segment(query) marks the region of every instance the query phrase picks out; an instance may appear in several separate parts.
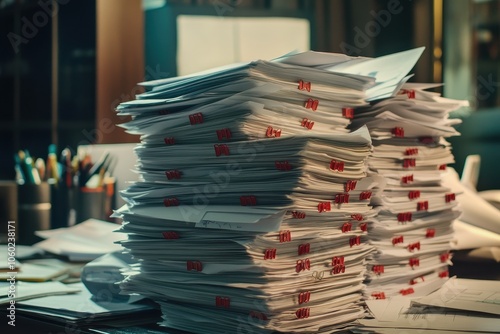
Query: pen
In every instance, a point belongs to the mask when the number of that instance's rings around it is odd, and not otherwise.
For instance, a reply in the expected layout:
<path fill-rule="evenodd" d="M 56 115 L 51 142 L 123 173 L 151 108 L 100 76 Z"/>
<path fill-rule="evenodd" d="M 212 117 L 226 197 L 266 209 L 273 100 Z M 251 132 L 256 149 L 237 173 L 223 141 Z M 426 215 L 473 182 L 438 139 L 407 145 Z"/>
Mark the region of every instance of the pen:
<path fill-rule="evenodd" d="M 33 184 L 35 183 L 35 179 L 33 173 L 32 160 L 30 156 L 28 151 L 24 151 L 20 150 L 18 153 L 19 156 L 21 169 L 23 173 L 24 177 L 25 183 L 29 183 Z"/>
<path fill-rule="evenodd" d="M 46 168 L 47 174 L 46 178 L 48 179 L 51 178 L 55 180 L 57 185 L 57 183 L 59 179 L 58 173 L 56 149 L 56 145 L 52 144 L 49 146 L 47 162 Z"/>
<path fill-rule="evenodd" d="M 16 175 L 16 179 L 19 184 L 24 184 L 26 179 L 26 178 L 21 167 L 21 163 L 20 159 L 19 154 L 14 154 L 15 166 Z"/>
<path fill-rule="evenodd" d="M 60 160 L 61 172 L 60 177 L 61 175 L 60 181 L 68 188 L 72 186 L 72 174 L 71 155 L 71 151 L 67 148 L 66 148 L 62 150 Z"/>
<path fill-rule="evenodd" d="M 40 179 L 41 177 L 44 181 L 46 178 L 46 169 L 44 160 L 42 158 L 38 158 L 35 162 L 35 166 L 38 172 Z"/>

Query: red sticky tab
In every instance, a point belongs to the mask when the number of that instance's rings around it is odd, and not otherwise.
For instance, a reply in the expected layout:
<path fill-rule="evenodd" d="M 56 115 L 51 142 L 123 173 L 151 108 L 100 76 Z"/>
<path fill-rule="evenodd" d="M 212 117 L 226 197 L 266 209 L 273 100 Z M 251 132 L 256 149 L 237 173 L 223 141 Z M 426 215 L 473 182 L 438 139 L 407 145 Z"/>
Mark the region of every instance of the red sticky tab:
<path fill-rule="evenodd" d="M 168 240 L 175 239 L 179 239 L 179 236 L 177 232 L 173 231 L 164 231 L 166 232 L 162 232 L 162 234 L 163 238 Z"/>
<path fill-rule="evenodd" d="M 218 157 L 222 155 L 226 155 L 227 157 L 230 153 L 229 148 L 226 144 L 216 144 L 214 145 L 215 155 Z"/>
<path fill-rule="evenodd" d="M 310 252 L 310 244 L 308 243 L 304 243 L 306 244 L 300 244 L 298 247 L 298 255 L 301 256 L 299 255 L 309 254 Z"/>
<path fill-rule="evenodd" d="M 308 291 L 304 292 L 300 292 L 298 296 L 298 302 L 299 304 L 308 303 L 310 301 L 310 297 L 311 293 Z"/>
<path fill-rule="evenodd" d="M 292 211 L 292 218 L 297 219 L 304 219 L 306 217 L 306 213 L 304 212 L 296 211 Z"/>
<path fill-rule="evenodd" d="M 163 200 L 164 206 L 168 207 L 173 206 L 179 206 L 180 203 L 178 199 L 174 197 L 175 198 L 166 198 Z"/>
<path fill-rule="evenodd" d="M 341 161 L 331 160 L 330 164 L 330 168 L 331 170 L 335 170 L 341 172 L 345 171 L 344 170 L 344 162 Z"/>
<path fill-rule="evenodd" d="M 342 108 L 342 116 L 349 119 L 353 119 L 354 115 L 354 109 L 349 107 L 344 107 L 346 108 Z"/>
<path fill-rule="evenodd" d="M 384 266 L 382 265 L 374 265 L 373 267 L 372 265 L 372 270 L 375 274 L 379 275 L 383 273 L 384 273 Z"/>
<path fill-rule="evenodd" d="M 405 155 L 409 155 L 407 156 L 413 155 L 417 155 L 418 153 L 418 148 L 407 148 L 405 151 Z"/>
<path fill-rule="evenodd" d="M 409 261 L 409 265 L 413 268 L 415 266 L 419 266 L 420 262 L 419 264 L 419 258 L 410 258 Z"/>
<path fill-rule="evenodd" d="M 257 205 L 256 197 L 254 196 L 240 196 L 240 205 L 243 206 L 253 206 Z"/>
<path fill-rule="evenodd" d="M 216 307 L 230 308 L 230 301 L 229 297 L 216 296 L 215 303 Z"/>
<path fill-rule="evenodd" d="M 305 270 L 310 270 L 310 261 L 307 257 L 307 259 L 301 260 L 297 260 L 296 262 L 296 266 L 295 268 L 297 273 L 298 273 Z"/>
<path fill-rule="evenodd" d="M 301 122 L 301 126 L 310 130 L 313 128 L 314 124 L 314 122 L 307 119 L 308 118 L 303 118 L 303 120 Z"/>
<path fill-rule="evenodd" d="M 428 238 L 432 238 L 434 237 L 436 232 L 434 228 L 429 228 L 426 230 L 426 234 L 425 237 Z"/>
<path fill-rule="evenodd" d="M 392 129 L 391 132 L 392 133 L 394 137 L 404 137 L 404 128 L 400 127 L 396 127 Z"/>
<path fill-rule="evenodd" d="M 331 203 L 329 202 L 320 202 L 317 207 L 318 207 L 318 212 L 324 212 L 331 211 Z"/>
<path fill-rule="evenodd" d="M 164 141 L 166 145 L 171 145 L 175 144 L 175 140 L 174 137 L 166 137 L 165 136 Z"/>
<path fill-rule="evenodd" d="M 275 161 L 275 165 L 276 169 L 283 171 L 288 171 L 292 169 L 292 167 L 289 163 L 288 161 Z"/>
<path fill-rule="evenodd" d="M 408 184 L 413 182 L 413 174 L 412 174 L 405 176 L 401 177 L 401 183 L 404 184 Z"/>
<path fill-rule="evenodd" d="M 309 317 L 310 315 L 310 308 L 301 308 L 297 310 L 295 314 L 298 319 L 304 319 Z"/>
<path fill-rule="evenodd" d="M 281 129 L 275 129 L 271 126 L 268 126 L 267 131 L 266 129 L 266 134 L 265 134 L 267 138 L 277 138 L 281 136 Z"/>
<path fill-rule="evenodd" d="M 181 172 L 177 170 L 168 170 L 170 171 L 165 171 L 165 174 L 168 180 L 175 179 L 180 179 L 181 177 Z"/>
<path fill-rule="evenodd" d="M 417 243 L 412 243 L 407 246 L 408 250 L 408 251 L 413 252 L 416 248 L 416 250 L 420 250 L 420 242 L 415 242 Z"/>
<path fill-rule="evenodd" d="M 199 261 L 187 261 L 186 263 L 187 267 L 187 271 L 196 271 L 201 272 L 202 270 L 202 263 Z"/>
<path fill-rule="evenodd" d="M 344 188 L 346 192 L 348 192 L 352 190 L 355 190 L 357 183 L 357 181 L 355 180 L 349 180 L 345 183 Z"/>
<path fill-rule="evenodd" d="M 352 228 L 352 224 L 348 222 L 344 223 L 341 227 L 342 234 L 343 233 L 350 232 Z"/>
<path fill-rule="evenodd" d="M 419 211 L 428 210 L 429 206 L 428 201 L 421 201 L 423 202 L 418 202 L 417 205 L 417 211 Z"/>
<path fill-rule="evenodd" d="M 414 289 L 412 288 L 407 288 L 409 289 L 404 289 L 400 290 L 400 294 L 403 295 L 407 295 L 412 294 L 414 293 Z"/>
<path fill-rule="evenodd" d="M 392 242 L 393 245 L 399 244 L 404 242 L 404 237 L 402 236 L 395 236 L 397 237 L 393 237 Z"/>
<path fill-rule="evenodd" d="M 412 220 L 412 213 L 410 212 L 406 212 L 404 213 L 399 213 L 397 216 L 398 223 L 399 222 L 404 223 Z"/>
<path fill-rule="evenodd" d="M 445 194 L 445 201 L 446 203 L 450 203 L 451 201 L 455 201 L 456 199 L 455 193 L 448 193 L 450 194 Z"/>
<path fill-rule="evenodd" d="M 414 191 L 409 191 L 408 196 L 409 199 L 411 200 L 416 199 L 420 197 L 420 191 L 416 190 Z"/>
<path fill-rule="evenodd" d="M 335 196 L 334 203 L 336 204 L 349 203 L 349 195 L 348 193 L 345 193 L 341 194 L 336 194 Z"/>
<path fill-rule="evenodd" d="M 284 230 L 279 232 L 279 239 L 280 243 L 287 242 L 288 242 L 292 241 L 291 232 L 288 230 Z"/>
<path fill-rule="evenodd" d="M 272 249 L 266 249 L 264 252 L 264 259 L 266 260 L 275 259 L 276 257 L 276 249 L 274 248 L 270 248 Z"/>
<path fill-rule="evenodd" d="M 202 113 L 197 113 L 189 115 L 189 120 L 191 125 L 199 124 L 203 123 L 203 117 Z"/>
<path fill-rule="evenodd" d="M 361 192 L 359 196 L 359 200 L 367 200 L 371 198 L 372 194 L 372 192 L 370 191 L 364 191 L 362 192 Z"/>
<path fill-rule="evenodd" d="M 305 102 L 305 105 L 304 105 L 306 109 L 310 109 L 314 111 L 316 111 L 319 104 L 319 102 L 318 100 L 314 100 L 310 98 Z"/>
<path fill-rule="evenodd" d="M 225 129 L 216 130 L 217 137 L 219 141 L 225 139 L 230 139 L 232 136 L 231 132 L 229 128 L 223 128 Z"/>
<path fill-rule="evenodd" d="M 306 90 L 308 92 L 312 91 L 311 90 L 311 82 L 307 82 L 302 80 L 299 80 L 298 85 L 298 89 L 302 91 Z"/>
<path fill-rule="evenodd" d="M 409 168 L 416 167 L 416 160 L 414 159 L 404 159 L 403 162 L 403 168 Z"/>

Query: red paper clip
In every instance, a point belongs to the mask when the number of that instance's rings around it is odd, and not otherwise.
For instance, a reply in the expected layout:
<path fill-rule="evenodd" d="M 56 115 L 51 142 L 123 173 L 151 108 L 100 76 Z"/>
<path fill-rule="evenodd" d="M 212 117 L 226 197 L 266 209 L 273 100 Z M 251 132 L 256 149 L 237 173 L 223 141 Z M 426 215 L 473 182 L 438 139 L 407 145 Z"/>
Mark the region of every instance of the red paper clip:
<path fill-rule="evenodd" d="M 319 104 L 319 102 L 318 100 L 314 100 L 310 98 L 305 102 L 305 107 L 306 109 L 310 109 L 314 111 L 316 111 Z"/>
<path fill-rule="evenodd" d="M 288 161 L 275 161 L 275 165 L 276 169 L 283 171 L 288 171 L 292 169 L 292 167 L 289 163 Z"/>
<path fill-rule="evenodd" d="M 434 228 L 428 228 L 426 231 L 425 237 L 428 238 L 432 238 L 434 237 L 436 232 Z"/>
<path fill-rule="evenodd" d="M 304 292 L 300 292 L 298 298 L 298 302 L 299 304 L 308 303 L 310 301 L 310 297 L 311 293 L 308 291 Z"/>
<path fill-rule="evenodd" d="M 409 283 L 410 285 L 414 285 L 418 283 L 419 283 L 418 280 L 421 280 L 421 282 L 425 282 L 425 280 L 424 276 L 421 276 L 414 279 L 411 279 Z"/>
<path fill-rule="evenodd" d="M 266 131 L 266 137 L 269 138 L 277 138 L 281 136 L 281 129 L 275 129 L 271 126 L 268 126 L 267 130 Z"/>
<path fill-rule="evenodd" d="M 343 273 L 345 273 L 345 265 L 341 264 L 343 265 L 337 265 L 333 266 L 333 267 L 330 272 L 331 275 L 335 275 Z"/>
<path fill-rule="evenodd" d="M 449 271 L 447 270 L 441 272 L 437 275 L 441 278 L 444 278 L 449 277 Z"/>
<path fill-rule="evenodd" d="M 227 157 L 230 153 L 229 148 L 226 144 L 216 144 L 214 145 L 215 155 L 218 157 L 222 155 L 226 155 Z"/>
<path fill-rule="evenodd" d="M 240 205 L 243 206 L 253 206 L 257 205 L 256 197 L 254 196 L 240 196 Z"/>
<path fill-rule="evenodd" d="M 438 169 L 441 170 L 446 170 L 447 166 L 446 164 L 443 164 L 439 166 Z"/>
<path fill-rule="evenodd" d="M 386 299 L 385 293 L 383 292 L 375 292 L 371 294 L 371 296 L 378 300 L 379 299 Z"/>
<path fill-rule="evenodd" d="M 400 294 L 403 295 L 407 295 L 412 294 L 414 293 L 414 289 L 412 288 L 407 288 L 409 289 L 404 289 L 400 290 Z"/>
<path fill-rule="evenodd" d="M 409 265 L 413 268 L 415 266 L 419 266 L 420 262 L 419 263 L 419 258 L 410 258 L 409 261 Z"/>
<path fill-rule="evenodd" d="M 375 274 L 379 275 L 383 273 L 384 273 L 384 265 L 374 265 L 372 266 L 372 270 Z"/>
<path fill-rule="evenodd" d="M 288 242 L 292 241 L 291 232 L 288 230 L 284 230 L 279 232 L 279 239 L 280 243 L 287 242 Z"/>
<path fill-rule="evenodd" d="M 417 155 L 418 153 L 418 148 L 407 148 L 405 152 L 405 155 Z"/>
<path fill-rule="evenodd" d="M 411 89 L 401 89 L 399 93 L 399 94 L 403 95 L 406 94 L 409 99 L 414 99 L 415 97 L 415 90 Z"/>
<path fill-rule="evenodd" d="M 402 236 L 395 236 L 397 237 L 393 237 L 392 242 L 393 245 L 399 244 L 404 242 L 404 237 Z"/>
<path fill-rule="evenodd" d="M 168 180 L 175 179 L 180 179 L 181 177 L 181 172 L 177 170 L 171 170 L 169 171 L 165 171 L 165 174 Z"/>
<path fill-rule="evenodd" d="M 365 218 L 360 214 L 351 214 L 351 218 L 354 220 L 361 221 Z"/>
<path fill-rule="evenodd" d="M 343 233 L 350 232 L 352 228 L 352 224 L 348 222 L 344 223 L 341 227 L 342 234 Z"/>
<path fill-rule="evenodd" d="M 270 248 L 272 249 L 266 249 L 264 253 L 264 259 L 267 260 L 275 259 L 276 257 L 276 249 L 274 248 Z"/>
<path fill-rule="evenodd" d="M 416 167 L 416 159 L 403 159 L 403 168 L 407 168 Z"/>
<path fill-rule="evenodd" d="M 308 258 L 304 260 L 297 260 L 296 263 L 296 272 L 298 273 L 305 270 L 310 270 L 310 261 Z"/>
<path fill-rule="evenodd" d="M 450 194 L 445 194 L 445 202 L 448 203 L 452 201 L 455 201 L 456 198 L 455 193 L 448 193 Z"/>
<path fill-rule="evenodd" d="M 334 203 L 336 204 L 349 203 L 349 195 L 348 193 L 345 193 L 341 194 L 336 194 L 335 196 Z"/>
<path fill-rule="evenodd" d="M 307 82 L 302 80 L 299 80 L 298 85 L 298 89 L 302 91 L 305 90 L 308 92 L 312 91 L 311 90 L 311 82 Z"/>
<path fill-rule="evenodd" d="M 394 137 L 404 137 L 404 128 L 400 127 L 396 127 L 392 129 L 391 132 L 392 133 Z"/>
<path fill-rule="evenodd" d="M 171 145 L 175 144 L 175 140 L 174 137 L 166 137 L 165 136 L 164 141 L 166 145 Z"/>
<path fill-rule="evenodd" d="M 409 244 L 407 247 L 410 252 L 413 252 L 415 249 L 420 250 L 420 242 L 416 242 L 416 243 Z"/>
<path fill-rule="evenodd" d="M 300 244 L 298 247 L 298 255 L 301 256 L 299 255 L 309 254 L 310 252 L 310 244 L 308 243 L 304 243 L 306 244 Z"/>
<path fill-rule="evenodd" d="M 360 230 L 363 232 L 367 232 L 368 225 L 365 221 L 364 223 L 360 223 L 359 226 Z"/>
<path fill-rule="evenodd" d="M 177 232 L 173 231 L 166 231 L 161 233 L 164 239 L 169 239 L 167 240 L 175 239 L 179 239 L 179 236 Z"/>
<path fill-rule="evenodd" d="M 406 212 L 404 213 L 399 213 L 397 216 L 398 223 L 399 222 L 404 223 L 412 220 L 412 213 L 410 212 Z"/>
<path fill-rule="evenodd" d="M 429 206 L 428 201 L 421 201 L 423 202 L 418 202 L 417 205 L 417 211 L 419 211 L 428 210 Z"/>
<path fill-rule="evenodd" d="M 360 245 L 361 243 L 361 241 L 360 236 L 354 236 L 356 237 L 352 237 L 349 239 L 349 243 L 350 247 L 352 247 L 356 245 Z"/>
<path fill-rule="evenodd" d="M 361 192 L 359 196 L 359 200 L 367 200 L 371 198 L 372 194 L 372 192 L 370 191 L 364 191 L 362 192 Z"/>
<path fill-rule="evenodd" d="M 329 202 L 320 202 L 317 207 L 318 207 L 318 212 L 322 212 L 331 211 L 331 203 Z"/>
<path fill-rule="evenodd" d="M 220 307 L 229 308 L 230 306 L 230 301 L 229 297 L 225 297 L 217 296 L 216 297 L 215 303 L 216 307 Z"/>
<path fill-rule="evenodd" d="M 412 183 L 413 181 L 413 174 L 412 174 L 405 176 L 401 177 L 401 183 L 406 184 Z"/>
<path fill-rule="evenodd" d="M 357 181 L 355 180 L 349 180 L 345 183 L 344 188 L 346 192 L 348 192 L 352 190 L 355 190 L 357 183 Z"/>
<path fill-rule="evenodd" d="M 330 165 L 330 169 L 332 170 L 336 170 L 340 172 L 343 172 L 344 170 L 344 162 L 341 161 L 331 160 Z"/>
<path fill-rule="evenodd" d="M 199 124 L 203 123 L 203 117 L 202 113 L 197 113 L 189 115 L 190 124 L 192 125 Z"/>
<path fill-rule="evenodd" d="M 304 212 L 296 211 L 292 211 L 292 218 L 297 219 L 304 219 L 306 217 L 306 213 Z"/>
<path fill-rule="evenodd" d="M 417 191 L 409 191 L 408 196 L 409 199 L 411 200 L 416 199 L 420 197 L 420 191 L 416 190 Z"/>
<path fill-rule="evenodd" d="M 168 207 L 173 206 L 179 206 L 180 203 L 178 199 L 174 197 L 175 198 L 166 198 L 163 200 L 164 206 Z"/>
<path fill-rule="evenodd" d="M 345 257 L 343 256 L 336 256 L 332 258 L 332 264 L 331 262 L 332 267 L 333 267 L 337 266 L 342 265 L 340 266 L 345 265 Z"/>
<path fill-rule="evenodd" d="M 304 119 L 301 122 L 301 126 L 310 130 L 312 129 L 314 125 L 314 121 L 311 121 L 306 118 L 302 118 Z"/>
<path fill-rule="evenodd" d="M 229 128 L 223 128 L 225 129 L 216 130 L 217 137 L 219 141 L 223 139 L 230 139 L 232 136 L 231 132 Z"/>
<path fill-rule="evenodd" d="M 301 308 L 297 310 L 295 314 L 298 319 L 304 319 L 309 317 L 310 315 L 310 308 Z"/>
<path fill-rule="evenodd" d="M 447 262 L 449 260 L 450 254 L 451 253 L 446 252 L 441 254 L 440 255 L 440 261 L 443 263 Z"/>
<path fill-rule="evenodd" d="M 199 261 L 187 261 L 187 271 L 196 271 L 201 272 L 202 270 L 202 263 Z"/>
<path fill-rule="evenodd" d="M 342 108 L 342 113 L 343 117 L 350 119 L 353 119 L 354 115 L 354 109 L 349 107 L 344 107 L 346 108 Z"/>

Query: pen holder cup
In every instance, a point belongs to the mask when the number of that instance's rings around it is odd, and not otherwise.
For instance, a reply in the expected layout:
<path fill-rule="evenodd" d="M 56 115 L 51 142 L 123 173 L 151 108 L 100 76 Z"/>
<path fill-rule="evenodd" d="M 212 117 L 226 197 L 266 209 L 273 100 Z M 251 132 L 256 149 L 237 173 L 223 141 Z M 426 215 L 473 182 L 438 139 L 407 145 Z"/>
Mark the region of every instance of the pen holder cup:
<path fill-rule="evenodd" d="M 69 188 L 63 185 L 53 182 L 50 183 L 51 195 L 51 202 L 52 206 L 51 215 L 51 228 L 56 228 L 67 227 L 74 224 L 71 220 L 70 212 L 72 207 L 73 199 L 75 190 L 73 188 Z"/>
<path fill-rule="evenodd" d="M 18 202 L 18 233 L 19 243 L 22 244 L 30 245 L 42 240 L 33 233 L 38 230 L 45 230 L 51 228 L 51 216 L 50 187 L 47 182 L 43 182 L 40 184 L 26 184 L 18 185 L 18 194 L 17 198 Z"/>
<path fill-rule="evenodd" d="M 114 207 L 115 191 L 115 184 L 114 180 L 107 180 L 103 185 L 95 188 L 81 187 L 78 191 L 75 199 L 76 219 L 76 223 L 80 223 L 90 218 L 100 219 L 106 221 L 112 221 L 110 216 Z"/>

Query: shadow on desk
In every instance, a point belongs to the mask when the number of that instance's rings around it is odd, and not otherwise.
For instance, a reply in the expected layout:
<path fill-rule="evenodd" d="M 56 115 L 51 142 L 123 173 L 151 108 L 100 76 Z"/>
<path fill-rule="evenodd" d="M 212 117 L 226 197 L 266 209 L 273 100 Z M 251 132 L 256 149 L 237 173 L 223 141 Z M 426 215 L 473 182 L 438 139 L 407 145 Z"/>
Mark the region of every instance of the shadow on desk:
<path fill-rule="evenodd" d="M 470 256 L 469 254 L 471 250 L 462 250 L 458 251 L 454 251 L 452 260 L 453 264 L 449 269 L 450 276 L 456 276 L 459 278 L 489 280 L 500 280 L 500 263 L 492 259 L 484 259 Z"/>

